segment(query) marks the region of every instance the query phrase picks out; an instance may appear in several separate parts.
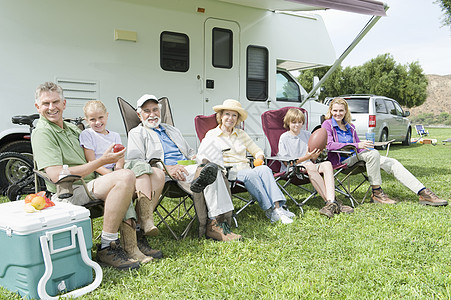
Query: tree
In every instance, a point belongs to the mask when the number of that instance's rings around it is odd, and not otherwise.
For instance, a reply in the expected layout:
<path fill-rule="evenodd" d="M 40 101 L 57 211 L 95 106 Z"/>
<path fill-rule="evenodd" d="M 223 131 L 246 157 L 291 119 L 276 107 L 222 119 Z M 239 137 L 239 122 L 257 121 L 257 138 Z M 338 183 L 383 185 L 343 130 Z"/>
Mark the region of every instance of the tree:
<path fill-rule="evenodd" d="M 426 99 L 427 79 L 421 67 L 417 61 L 406 65 L 397 64 L 393 57 L 387 53 L 378 56 L 365 63 L 361 66 L 343 68 L 340 66 L 335 71 L 324 83 L 324 90 L 320 95 L 320 100 L 328 96 L 332 97 L 345 94 L 373 94 L 386 96 L 395 99 L 402 105 L 409 107 L 421 105 Z M 312 89 L 313 76 L 317 76 L 321 78 L 327 72 L 328 67 L 303 71 L 298 78 L 300 82 L 306 90 Z"/>
<path fill-rule="evenodd" d="M 442 21 L 444 26 L 451 26 L 451 0 L 437 0 L 433 3 L 435 3 L 439 4 L 441 8 L 444 13 L 444 17 Z"/>

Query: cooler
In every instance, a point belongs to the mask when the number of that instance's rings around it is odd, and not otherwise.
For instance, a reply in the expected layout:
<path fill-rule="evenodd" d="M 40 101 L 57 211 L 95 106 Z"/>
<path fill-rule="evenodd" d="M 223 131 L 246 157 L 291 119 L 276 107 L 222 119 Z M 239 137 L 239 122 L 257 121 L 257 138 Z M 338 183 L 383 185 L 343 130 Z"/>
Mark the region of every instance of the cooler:
<path fill-rule="evenodd" d="M 33 213 L 26 213 L 23 208 L 25 201 L 17 201 L 0 204 L 0 285 L 13 292 L 17 292 L 20 296 L 30 298 L 56 299 L 60 296 L 77 297 L 93 290 L 100 285 L 102 278 L 102 271 L 99 265 L 91 260 L 92 237 L 91 224 L 89 216 L 89 210 L 81 206 L 77 206 L 67 203 L 55 202 L 55 206 Z M 93 283 L 93 268 L 96 275 Z"/>

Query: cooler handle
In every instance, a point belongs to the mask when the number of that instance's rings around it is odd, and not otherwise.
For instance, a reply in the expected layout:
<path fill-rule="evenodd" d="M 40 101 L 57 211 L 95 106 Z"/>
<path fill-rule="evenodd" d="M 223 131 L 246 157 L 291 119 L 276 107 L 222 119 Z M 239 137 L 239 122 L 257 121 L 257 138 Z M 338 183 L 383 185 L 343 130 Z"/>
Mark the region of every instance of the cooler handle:
<path fill-rule="evenodd" d="M 56 230 L 50 232 L 46 232 L 46 237 L 49 242 L 50 252 L 50 254 L 54 254 L 57 253 L 76 248 L 75 236 L 77 227 L 73 224 L 72 226 Z M 66 231 L 70 231 L 71 233 L 71 244 L 67 246 L 56 249 L 54 248 L 53 237 L 55 235 Z"/>
<path fill-rule="evenodd" d="M 94 290 L 101 284 L 103 276 L 102 270 L 100 265 L 90 259 L 88 255 L 87 250 L 85 246 L 85 241 L 82 228 L 73 225 L 74 229 L 78 237 L 78 241 L 80 246 L 80 251 L 82 259 L 84 263 L 94 269 L 95 273 L 95 278 L 93 282 L 87 286 L 81 288 L 70 292 L 65 294 L 52 297 L 48 295 L 45 288 L 48 280 L 49 280 L 53 271 L 53 267 L 48 243 L 50 235 L 44 235 L 40 237 L 40 242 L 44 260 L 45 271 L 38 283 L 38 287 L 37 288 L 39 297 L 42 299 L 49 299 L 54 300 L 62 298 L 74 297 L 75 298 L 83 295 Z M 60 252 L 61 248 L 56 250 Z"/>

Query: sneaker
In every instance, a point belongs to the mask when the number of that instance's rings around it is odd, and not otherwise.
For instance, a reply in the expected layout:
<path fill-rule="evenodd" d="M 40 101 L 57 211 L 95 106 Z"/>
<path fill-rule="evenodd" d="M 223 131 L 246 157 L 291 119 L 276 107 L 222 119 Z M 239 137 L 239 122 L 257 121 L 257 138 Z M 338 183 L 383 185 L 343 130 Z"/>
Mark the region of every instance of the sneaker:
<path fill-rule="evenodd" d="M 192 181 L 190 188 L 193 192 L 197 193 L 201 193 L 205 188 L 207 186 L 213 183 L 216 179 L 218 171 L 218 165 L 217 165 L 213 163 L 207 163 L 203 168 L 200 173 L 198 177 Z"/>
<path fill-rule="evenodd" d="M 138 233 L 137 236 L 137 244 L 138 248 L 144 255 L 153 257 L 155 259 L 159 259 L 163 258 L 163 253 L 159 250 L 153 249 L 149 244 L 146 237 L 142 233 Z"/>
<path fill-rule="evenodd" d="M 295 214 L 290 211 L 289 210 L 287 207 L 283 208 L 285 207 L 281 207 L 282 211 L 282 213 L 286 215 L 287 217 L 292 218 L 296 216 Z"/>
<path fill-rule="evenodd" d="M 119 238 L 118 240 L 110 242 L 110 246 L 101 249 L 99 244 L 98 246 L 96 259 L 101 265 L 113 267 L 120 270 L 125 270 L 138 269 L 140 265 L 138 261 L 130 258 L 120 246 Z"/>
<path fill-rule="evenodd" d="M 419 194 L 419 204 L 425 205 L 436 206 L 444 206 L 448 205 L 448 202 L 445 200 L 441 199 L 436 195 L 429 189 L 423 189 Z"/>
<path fill-rule="evenodd" d="M 280 208 L 276 208 L 272 209 L 272 211 L 270 215 L 270 219 L 272 223 L 276 222 L 280 220 L 282 224 L 289 224 L 293 222 L 293 220 L 284 214 L 283 209 L 279 207 Z"/>
<path fill-rule="evenodd" d="M 234 240 L 238 241 L 242 240 L 242 236 L 238 234 L 233 233 L 230 228 L 229 223 L 225 222 L 218 223 L 216 219 L 212 219 L 207 226 L 206 233 L 206 238 L 212 239 L 218 241 L 234 241 Z"/>
<path fill-rule="evenodd" d="M 322 215 L 324 215 L 330 218 L 333 218 L 334 215 L 340 213 L 339 204 L 335 201 L 328 201 L 324 207 L 320 209 L 319 213 Z"/>
<path fill-rule="evenodd" d="M 373 188 L 371 198 L 372 202 L 382 204 L 396 204 L 397 202 L 391 199 L 388 196 L 387 197 L 382 189 L 383 188 L 381 188 L 374 190 Z"/>

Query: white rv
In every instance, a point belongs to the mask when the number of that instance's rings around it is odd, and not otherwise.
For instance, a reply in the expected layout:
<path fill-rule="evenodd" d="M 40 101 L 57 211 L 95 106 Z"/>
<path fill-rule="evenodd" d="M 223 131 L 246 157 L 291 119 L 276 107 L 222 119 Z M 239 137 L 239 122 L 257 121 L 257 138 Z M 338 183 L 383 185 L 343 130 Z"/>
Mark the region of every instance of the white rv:
<path fill-rule="evenodd" d="M 82 117 L 82 107 L 87 100 L 98 99 L 105 103 L 110 113 L 108 128 L 121 133 L 125 143 L 126 136 L 116 100 L 120 96 L 135 106 L 136 100 L 145 93 L 169 97 L 175 123 L 193 147 L 197 147 L 193 118 L 199 114 L 213 114 L 213 107 L 229 97 L 241 101 L 250 114 L 245 126 L 246 131 L 269 153 L 261 127 L 260 115 L 263 111 L 284 106 L 303 106 L 309 113 L 309 131 L 320 125 L 320 115 L 325 113 L 327 107 L 315 101 L 304 101 L 307 93 L 292 77 L 288 71 L 330 65 L 335 62 L 335 53 L 321 16 L 302 12 L 326 6 L 339 9 L 346 7 L 361 13 L 382 14 L 383 3 L 365 0 L 317 1 L 278 0 L 272 1 L 250 0 L 78 0 L 0 0 L 0 26 L 3 37 L 0 49 L 0 81 L 2 116 L 0 123 L 0 151 L 17 150 L 21 152 L 30 151 L 26 137 L 29 128 L 11 124 L 12 115 L 37 113 L 34 107 L 34 89 L 45 81 L 54 81 L 63 87 L 67 101 L 66 117 Z M 296 14 L 283 12 L 297 10 Z"/>

